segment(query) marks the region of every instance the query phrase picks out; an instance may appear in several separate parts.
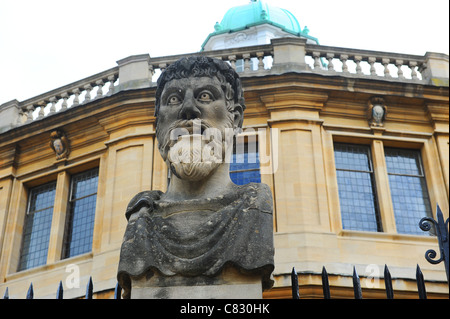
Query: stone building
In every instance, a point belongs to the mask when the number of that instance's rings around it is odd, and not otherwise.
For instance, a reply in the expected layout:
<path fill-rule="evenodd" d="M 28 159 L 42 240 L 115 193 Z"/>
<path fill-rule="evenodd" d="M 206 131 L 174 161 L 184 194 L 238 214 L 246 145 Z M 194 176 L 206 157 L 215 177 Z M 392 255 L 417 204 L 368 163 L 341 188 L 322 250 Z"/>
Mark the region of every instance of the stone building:
<path fill-rule="evenodd" d="M 246 147 L 246 163 L 232 164 L 232 176 L 236 183 L 260 181 L 269 185 L 274 195 L 275 287 L 263 294 L 264 298 L 291 298 L 290 274 L 293 267 L 300 273 L 300 296 L 314 298 L 322 297 L 321 272 L 324 265 L 329 275 L 332 298 L 351 298 L 353 294 L 351 274 L 354 266 L 360 276 L 364 298 L 384 298 L 383 267 L 389 265 L 396 298 L 417 298 L 415 272 L 417 263 L 422 269 L 429 298 L 448 298 L 448 285 L 443 264 L 432 265 L 423 258 L 428 249 L 439 250 L 436 237 L 419 229 L 418 222 L 424 216 L 435 217 L 437 204 L 448 219 L 449 203 L 449 144 L 448 55 L 429 52 L 422 56 L 325 46 L 319 44 L 289 11 L 258 1 L 230 9 L 203 43 L 201 52 L 160 57 L 137 55 L 118 60 L 116 67 L 23 101 L 13 100 L 0 105 L 0 295 L 4 294 L 7 286 L 10 298 L 24 298 L 32 281 L 36 298 L 54 298 L 59 281 L 64 285 L 64 298 L 84 297 L 87 282 L 92 276 L 95 298 L 113 298 L 120 247 L 126 224 L 125 209 L 132 196 L 143 190 L 166 190 L 168 173 L 156 146 L 154 109 L 156 80 L 161 70 L 182 56 L 201 54 L 229 61 L 241 74 L 246 102 L 242 141 L 257 148 Z"/>

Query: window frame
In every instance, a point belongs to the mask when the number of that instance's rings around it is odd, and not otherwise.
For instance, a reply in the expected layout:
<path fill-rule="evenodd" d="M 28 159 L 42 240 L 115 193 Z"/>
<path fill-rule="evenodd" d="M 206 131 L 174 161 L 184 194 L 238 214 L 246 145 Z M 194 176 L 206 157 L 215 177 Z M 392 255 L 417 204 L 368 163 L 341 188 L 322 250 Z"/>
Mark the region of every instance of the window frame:
<path fill-rule="evenodd" d="M 12 222 L 15 228 L 11 242 L 8 254 L 1 257 L 5 259 L 7 267 L 6 271 L 8 275 L 17 274 L 30 271 L 34 271 L 42 267 L 46 267 L 62 260 L 69 260 L 73 258 L 90 258 L 82 256 L 92 256 L 92 252 L 97 248 L 94 244 L 96 240 L 96 227 L 99 209 L 98 195 L 101 188 L 101 161 L 99 157 L 85 162 L 75 164 L 58 169 L 49 173 L 29 176 L 25 178 L 18 177 L 14 187 L 15 199 L 14 214 Z M 67 211 L 69 204 L 69 195 L 71 176 L 75 174 L 90 170 L 95 168 L 99 169 L 98 174 L 97 195 L 95 207 L 93 235 L 92 242 L 93 244 L 90 252 L 65 259 L 62 258 L 62 253 L 65 234 L 65 226 Z M 52 218 L 46 263 L 32 268 L 20 269 L 21 256 L 24 237 L 24 232 L 23 228 L 28 210 L 30 191 L 32 188 L 40 186 L 51 182 L 56 182 L 56 190 L 52 214 Z"/>
<path fill-rule="evenodd" d="M 95 202 L 97 201 L 98 189 L 99 185 L 98 184 L 99 174 L 100 172 L 99 167 L 95 167 L 70 175 L 70 188 L 67 200 L 67 204 L 65 220 L 65 224 L 63 238 L 61 253 L 61 259 L 67 259 L 75 257 L 82 254 L 88 253 L 92 251 L 92 245 L 96 211 L 97 207 L 97 203 L 95 204 L 93 220 L 92 224 L 91 245 L 90 250 L 85 252 L 72 255 L 69 256 L 70 249 L 68 247 L 72 241 L 73 229 L 73 215 L 72 210 L 76 202 L 87 198 L 95 195 Z M 97 183 L 96 187 L 95 192 L 87 195 L 82 196 L 78 198 L 73 199 L 75 178 L 78 175 L 89 173 L 95 170 L 97 171 Z M 71 239 L 69 241 L 69 235 Z"/>
<path fill-rule="evenodd" d="M 380 211 L 378 194 L 377 189 L 377 183 L 375 175 L 371 146 L 361 143 L 351 143 L 337 142 L 333 142 L 333 152 L 335 155 L 336 149 L 335 145 L 337 144 L 350 146 L 363 147 L 367 148 L 367 152 L 368 166 L 369 170 L 367 171 L 356 169 L 351 169 L 337 168 L 336 163 L 336 158 L 334 161 L 336 176 L 338 187 L 339 208 L 341 225 L 342 229 L 347 230 L 351 230 L 373 232 L 383 232 L 383 228 L 381 215 Z M 341 171 L 353 172 L 369 174 L 371 183 L 372 190 L 373 210 L 374 208 L 375 221 L 377 229 L 375 230 L 354 229 L 344 228 L 342 215 L 341 200 L 339 193 L 339 183 L 337 173 L 338 170 Z"/>
<path fill-rule="evenodd" d="M 21 236 L 21 242 L 20 249 L 17 266 L 17 271 L 24 271 L 38 267 L 46 265 L 48 257 L 50 245 L 50 239 L 52 228 L 52 224 L 55 205 L 56 195 L 57 182 L 56 180 L 47 182 L 29 188 L 27 194 L 27 202 L 25 215 L 23 221 L 23 228 Z M 40 262 L 39 264 L 30 266 L 28 264 L 30 258 L 26 257 L 26 261 L 22 260 L 27 256 L 33 253 L 34 252 L 28 252 L 24 256 L 24 251 L 26 243 L 25 238 L 27 234 L 26 230 L 32 218 L 34 219 L 35 214 L 41 213 L 51 208 L 51 215 L 48 228 L 48 237 L 45 250 L 45 262 Z M 47 207 L 32 211 L 30 211 L 33 199 L 33 191 L 40 188 L 53 184 L 54 184 L 51 191 L 54 192 L 53 197 L 53 201 L 52 205 Z M 31 229 L 30 238 L 33 233 L 33 226 Z M 25 261 L 25 265 L 25 266 L 22 265 Z M 31 237 L 30 240 L 31 243 Z"/>
<path fill-rule="evenodd" d="M 335 159 L 334 156 L 334 143 L 370 145 L 378 203 L 380 215 L 380 221 L 383 231 L 378 234 L 394 235 L 403 238 L 410 236 L 409 238 L 426 238 L 430 236 L 400 233 L 397 230 L 392 198 L 390 188 L 384 149 L 389 148 L 412 150 L 418 150 L 421 159 L 422 171 L 428 193 L 431 206 L 431 213 L 434 219 L 435 213 L 432 206 L 437 204 L 436 200 L 441 194 L 434 184 L 439 184 L 440 180 L 436 180 L 437 177 L 432 174 L 433 153 L 434 149 L 429 144 L 429 136 L 418 136 L 401 139 L 396 137 L 376 135 L 371 136 L 363 134 L 344 134 L 338 131 L 330 131 L 330 142 L 331 150 L 329 154 L 332 158 L 332 165 L 334 184 L 330 190 L 334 194 L 331 198 L 334 207 L 336 207 L 336 219 L 332 218 L 332 229 L 338 233 L 350 233 L 355 232 L 343 228 L 337 179 Z M 376 232 L 360 231 L 355 231 L 368 234 Z"/>

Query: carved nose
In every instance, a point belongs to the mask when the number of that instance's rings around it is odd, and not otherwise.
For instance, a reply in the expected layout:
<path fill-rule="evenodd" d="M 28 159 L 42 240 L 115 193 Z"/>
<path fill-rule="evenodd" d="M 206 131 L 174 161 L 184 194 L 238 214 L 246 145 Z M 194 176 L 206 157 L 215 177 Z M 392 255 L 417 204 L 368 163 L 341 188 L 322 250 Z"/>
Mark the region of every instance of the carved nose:
<path fill-rule="evenodd" d="M 180 111 L 179 117 L 184 120 L 189 120 L 199 118 L 201 114 L 200 110 L 196 107 L 195 102 L 193 98 L 185 98 L 182 108 Z"/>

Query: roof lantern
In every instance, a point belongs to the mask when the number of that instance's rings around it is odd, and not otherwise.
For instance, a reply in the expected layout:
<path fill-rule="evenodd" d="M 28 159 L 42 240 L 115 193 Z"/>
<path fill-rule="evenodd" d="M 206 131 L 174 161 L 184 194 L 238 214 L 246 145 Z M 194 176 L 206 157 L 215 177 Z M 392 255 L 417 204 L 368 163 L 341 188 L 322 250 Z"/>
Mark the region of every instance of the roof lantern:
<path fill-rule="evenodd" d="M 202 51 L 207 50 L 222 49 L 237 46 L 230 43 L 217 43 L 219 39 L 230 38 L 230 35 L 238 33 L 245 34 L 249 37 L 251 33 L 256 31 L 256 35 L 253 36 L 254 40 L 259 39 L 253 43 L 244 43 L 247 45 L 253 45 L 269 43 L 271 38 L 293 36 L 305 38 L 313 43 L 318 43 L 317 39 L 309 35 L 309 30 L 306 26 L 302 29 L 296 17 L 288 10 L 273 6 L 261 0 L 251 0 L 249 3 L 231 8 L 226 12 L 221 22 L 216 22 L 214 28 L 214 32 L 210 33 L 202 45 Z M 269 27 L 264 30 L 261 26 Z M 241 34 L 240 39 L 244 38 Z M 264 37 L 261 33 L 265 33 Z M 268 32 L 273 34 L 267 34 Z"/>

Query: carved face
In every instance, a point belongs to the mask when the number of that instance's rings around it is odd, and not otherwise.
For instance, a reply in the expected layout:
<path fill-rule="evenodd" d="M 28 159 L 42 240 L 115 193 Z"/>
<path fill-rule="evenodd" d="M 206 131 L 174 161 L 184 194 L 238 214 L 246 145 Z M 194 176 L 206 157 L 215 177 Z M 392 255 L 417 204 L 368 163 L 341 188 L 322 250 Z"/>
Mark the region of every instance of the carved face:
<path fill-rule="evenodd" d="M 378 105 L 374 105 L 372 111 L 374 121 L 379 124 L 382 123 L 384 112 L 384 110 L 382 106 L 377 104 Z"/>
<path fill-rule="evenodd" d="M 181 79 L 174 79 L 166 84 L 161 95 L 159 115 L 156 133 L 159 144 L 159 149 L 164 160 L 168 161 L 172 172 L 180 178 L 192 180 L 199 180 L 207 176 L 230 155 L 224 153 L 232 140 L 232 134 L 235 123 L 239 121 L 241 114 L 237 111 L 233 112 L 234 106 L 232 99 L 227 98 L 220 82 L 216 77 L 190 77 Z"/>

